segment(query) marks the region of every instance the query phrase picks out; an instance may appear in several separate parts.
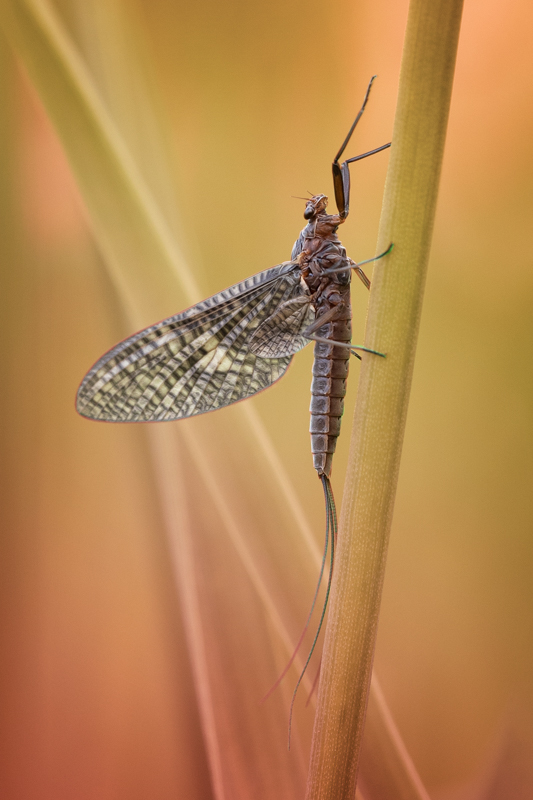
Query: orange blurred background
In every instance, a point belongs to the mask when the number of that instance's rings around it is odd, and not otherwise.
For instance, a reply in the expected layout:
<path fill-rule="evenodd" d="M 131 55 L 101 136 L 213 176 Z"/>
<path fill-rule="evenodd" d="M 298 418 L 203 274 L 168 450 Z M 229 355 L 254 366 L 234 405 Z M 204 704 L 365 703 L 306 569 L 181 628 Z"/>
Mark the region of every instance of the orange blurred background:
<path fill-rule="evenodd" d="M 74 414 L 74 395 L 84 373 L 103 352 L 129 332 L 58 140 L 21 65 L 1 39 L 1 241 L 2 460 L 1 615 L 2 798 L 43 800 L 209 798 L 213 796 L 157 493 L 143 432 L 138 426 L 94 425 Z M 533 167 L 533 59 L 530 41 L 533 7 L 525 0 L 467 0 L 460 40 L 447 143 L 384 592 L 375 668 L 403 738 L 433 800 L 521 800 L 533 796 L 533 413 L 532 329 L 533 259 L 530 232 Z M 136 113 L 135 92 L 140 80 L 164 131 L 161 167 L 172 193 L 166 206 L 172 228 L 206 296 L 287 258 L 302 225 L 302 203 L 291 196 L 331 191 L 330 164 L 356 112 L 371 74 L 379 75 L 352 154 L 383 144 L 391 135 L 408 3 L 363 0 L 330 4 L 289 0 L 264 3 L 164 0 L 119 2 L 58 0 L 55 5 L 98 83 L 104 70 L 117 70 L 116 93 L 107 86 L 107 101 L 139 159 L 150 136 L 149 120 Z M 253 401 L 292 479 L 318 539 L 322 536 L 323 501 L 309 455 L 308 410 L 312 348 L 306 349 L 282 381 Z M 341 236 L 349 254 L 358 261 L 374 253 L 388 155 L 382 153 L 352 169 L 352 212 Z M 352 364 L 348 403 L 332 478 L 340 501 L 358 371 Z M 363 337 L 366 295 L 357 281 L 353 291 L 356 342 Z M 161 299 L 160 318 L 176 312 Z"/>

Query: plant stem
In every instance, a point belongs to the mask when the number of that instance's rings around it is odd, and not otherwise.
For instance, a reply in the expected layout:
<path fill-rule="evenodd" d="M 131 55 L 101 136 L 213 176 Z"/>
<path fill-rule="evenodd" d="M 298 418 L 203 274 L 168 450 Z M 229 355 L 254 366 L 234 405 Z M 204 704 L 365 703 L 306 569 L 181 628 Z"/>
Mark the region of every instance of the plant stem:
<path fill-rule="evenodd" d="M 333 589 L 323 656 L 307 793 L 308 800 L 354 800 L 386 557 L 413 366 L 446 131 L 463 0 L 411 0 L 400 80 L 398 104 L 377 249 L 380 253 L 393 241 L 394 249 L 375 269 L 367 322 L 366 346 L 387 354 L 386 359 L 365 355 L 362 366 L 342 513 Z M 420 797 L 414 787 L 401 792 L 402 799 Z"/>

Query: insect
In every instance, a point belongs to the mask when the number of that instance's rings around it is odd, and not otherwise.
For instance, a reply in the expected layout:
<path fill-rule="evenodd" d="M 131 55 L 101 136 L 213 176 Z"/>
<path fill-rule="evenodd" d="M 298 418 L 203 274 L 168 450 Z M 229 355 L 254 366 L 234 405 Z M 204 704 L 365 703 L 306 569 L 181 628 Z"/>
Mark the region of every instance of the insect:
<path fill-rule="evenodd" d="M 327 196 L 319 193 L 306 199 L 304 218 L 308 221 L 294 245 L 290 260 L 258 273 L 188 309 L 127 338 L 101 357 L 83 379 L 77 394 L 78 413 L 93 420 L 120 422 L 176 420 L 212 411 L 254 395 L 277 381 L 286 371 L 294 354 L 314 340 L 315 344 L 310 427 L 314 466 L 322 482 L 326 507 L 326 540 L 319 585 L 323 574 L 328 545 L 331 541 L 330 571 L 322 624 L 331 580 L 337 520 L 329 476 L 341 422 L 350 355 L 362 352 L 383 356 L 368 348 L 351 345 L 350 281 L 352 269 L 368 289 L 371 284 L 360 265 L 381 258 L 385 253 L 357 264 L 349 258 L 337 235 L 337 228 L 346 221 L 349 213 L 350 185 L 349 164 L 390 147 L 390 143 L 339 163 L 367 103 L 375 75 L 370 81 L 361 108 L 332 164 L 337 215 L 326 214 Z"/>

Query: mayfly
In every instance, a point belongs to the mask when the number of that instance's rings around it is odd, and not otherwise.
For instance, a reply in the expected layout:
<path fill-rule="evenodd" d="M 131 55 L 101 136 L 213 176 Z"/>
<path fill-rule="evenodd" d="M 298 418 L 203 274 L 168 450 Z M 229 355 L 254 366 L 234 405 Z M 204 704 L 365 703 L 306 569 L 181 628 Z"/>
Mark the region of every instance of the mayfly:
<path fill-rule="evenodd" d="M 304 217 L 307 221 L 293 248 L 290 260 L 258 273 L 180 313 L 151 326 L 122 341 L 100 358 L 84 378 L 77 393 L 77 411 L 89 419 L 114 422 L 169 421 L 206 413 L 243 400 L 270 386 L 285 373 L 294 354 L 314 340 L 315 344 L 311 404 L 311 441 L 314 466 L 323 485 L 326 509 L 326 541 L 319 581 L 321 583 L 329 542 L 331 547 L 329 580 L 319 630 L 324 616 L 331 580 L 337 524 L 335 506 L 329 478 L 341 421 L 350 354 L 365 352 L 382 356 L 374 350 L 351 344 L 350 282 L 352 269 L 368 289 L 371 283 L 360 266 L 382 257 L 385 253 L 357 264 L 349 258 L 337 235 L 337 228 L 346 221 L 349 211 L 350 185 L 349 164 L 388 148 L 390 143 L 339 163 L 365 108 L 375 76 L 370 81 L 361 108 L 332 164 L 337 215 L 326 214 L 328 197 L 320 193 L 306 199 Z M 318 587 L 304 632 L 314 608 Z M 306 670 L 318 633 L 305 665 Z"/>

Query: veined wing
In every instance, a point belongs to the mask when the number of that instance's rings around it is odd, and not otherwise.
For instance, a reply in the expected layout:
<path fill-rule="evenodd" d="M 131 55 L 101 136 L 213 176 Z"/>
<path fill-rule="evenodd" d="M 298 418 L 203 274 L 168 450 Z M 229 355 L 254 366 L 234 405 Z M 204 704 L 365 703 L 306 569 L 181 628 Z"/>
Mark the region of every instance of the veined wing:
<path fill-rule="evenodd" d="M 109 421 L 158 421 L 179 419 L 217 409 L 250 396 L 270 385 L 284 374 L 294 354 L 309 342 L 298 335 L 284 337 L 282 353 L 271 348 L 268 358 L 251 351 L 250 345 L 257 329 L 287 303 L 303 296 L 299 267 L 292 262 L 286 262 L 253 276 L 180 313 L 149 327 L 118 344 L 102 357 L 85 376 L 78 390 L 77 407 L 80 414 L 93 419 Z"/>
<path fill-rule="evenodd" d="M 311 304 L 309 295 L 302 293 L 282 303 L 271 316 L 261 323 L 255 331 L 250 342 L 250 349 L 255 355 L 265 358 L 279 358 L 295 352 L 308 344 L 310 340 L 303 336 L 303 331 L 315 320 L 315 311 Z"/>

